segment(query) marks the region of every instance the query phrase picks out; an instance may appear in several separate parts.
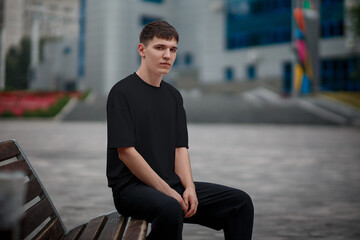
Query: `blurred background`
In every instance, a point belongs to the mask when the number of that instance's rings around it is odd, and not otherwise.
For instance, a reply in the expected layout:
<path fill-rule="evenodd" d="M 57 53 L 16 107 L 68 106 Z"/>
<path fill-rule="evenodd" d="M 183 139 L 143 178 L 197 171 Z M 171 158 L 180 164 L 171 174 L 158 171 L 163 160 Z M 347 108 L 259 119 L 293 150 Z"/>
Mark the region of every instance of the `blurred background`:
<path fill-rule="evenodd" d="M 190 151 L 194 179 L 219 183 L 243 189 L 252 196 L 255 206 L 254 239 L 359 239 L 360 203 L 360 148 L 360 0 L 34 0 L 0 0 L 0 140 L 17 139 L 47 189 L 65 224 L 69 228 L 114 209 L 111 192 L 106 186 L 106 116 L 105 109 L 107 93 L 115 83 L 138 69 L 141 60 L 137 52 L 138 37 L 143 25 L 158 19 L 168 20 L 180 33 L 178 56 L 172 70 L 164 79 L 179 89 L 182 94 L 189 124 Z M 184 240 L 223 240 L 223 233 L 187 224 L 184 228 Z"/>
<path fill-rule="evenodd" d="M 90 108 L 69 116 L 70 120 L 77 120 L 81 114 L 88 120 L 105 120 L 103 112 L 95 111 L 103 108 L 107 93 L 115 83 L 138 69 L 140 58 L 137 52 L 138 36 L 144 24 L 163 18 L 176 27 L 180 35 L 179 49 L 177 59 L 171 72 L 165 79 L 182 91 L 190 121 L 309 123 L 357 124 L 356 114 L 340 104 L 346 102 L 345 106 L 360 107 L 360 45 L 359 41 L 360 17 L 360 1 L 352 0 L 263 0 L 180 0 L 110 0 L 104 1 L 86 0 L 0 0 L 1 39 L 0 88 L 8 94 L 1 99 L 0 112 L 1 116 L 39 115 L 39 111 L 35 114 L 37 93 L 23 106 L 24 110 L 20 109 L 20 99 L 25 102 L 18 92 L 9 98 L 9 90 L 27 90 L 45 92 L 61 91 L 65 92 L 76 91 L 91 96 L 93 103 Z M 222 117 L 214 110 L 221 110 Z M 242 112 L 241 117 L 234 112 Z"/>

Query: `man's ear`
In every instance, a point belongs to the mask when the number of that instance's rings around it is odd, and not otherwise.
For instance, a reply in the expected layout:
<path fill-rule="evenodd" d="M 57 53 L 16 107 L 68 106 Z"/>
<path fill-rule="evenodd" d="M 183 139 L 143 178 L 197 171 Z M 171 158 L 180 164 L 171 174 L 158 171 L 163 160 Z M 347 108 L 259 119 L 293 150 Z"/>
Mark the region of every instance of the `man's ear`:
<path fill-rule="evenodd" d="M 138 52 L 141 57 L 145 57 L 144 51 L 145 49 L 145 45 L 143 43 L 139 43 L 138 48 Z"/>

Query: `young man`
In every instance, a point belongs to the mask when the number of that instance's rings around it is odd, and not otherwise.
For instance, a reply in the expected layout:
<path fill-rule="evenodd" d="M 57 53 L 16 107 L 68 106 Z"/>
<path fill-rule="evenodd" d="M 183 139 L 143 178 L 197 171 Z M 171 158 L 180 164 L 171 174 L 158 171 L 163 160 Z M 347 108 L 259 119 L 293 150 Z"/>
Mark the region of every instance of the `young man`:
<path fill-rule="evenodd" d="M 151 231 L 146 239 L 167 240 L 182 239 L 182 231 L 183 223 L 197 223 L 217 230 L 224 229 L 225 240 L 240 239 L 251 239 L 253 222 L 253 205 L 250 197 L 243 191 L 211 183 L 193 182 L 188 151 L 188 138 L 186 118 L 181 95 L 176 89 L 163 80 L 163 76 L 169 72 L 176 58 L 177 46 L 179 38 L 175 29 L 165 21 L 156 21 L 145 26 L 140 35 L 140 42 L 138 46 L 138 51 L 141 57 L 141 65 L 137 71 L 114 85 L 109 94 L 107 104 L 108 137 L 107 170 L 108 184 L 112 189 L 115 206 L 119 213 L 125 216 L 131 216 L 151 222 Z"/>

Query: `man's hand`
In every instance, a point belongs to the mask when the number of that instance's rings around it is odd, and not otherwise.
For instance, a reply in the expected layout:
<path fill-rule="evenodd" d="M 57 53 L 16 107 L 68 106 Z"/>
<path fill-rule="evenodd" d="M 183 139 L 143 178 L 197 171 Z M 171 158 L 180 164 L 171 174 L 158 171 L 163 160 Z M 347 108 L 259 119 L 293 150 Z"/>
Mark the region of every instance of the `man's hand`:
<path fill-rule="evenodd" d="M 185 218 L 189 218 L 196 214 L 198 203 L 197 194 L 196 196 L 195 188 L 191 187 L 192 188 L 186 188 L 183 194 L 183 199 L 187 208 L 187 209 L 185 212 Z"/>
<path fill-rule="evenodd" d="M 171 190 L 166 194 L 171 197 L 172 197 L 178 201 L 181 206 L 181 207 L 185 214 L 186 214 L 188 210 L 188 206 L 185 202 L 181 196 L 178 192 L 171 188 L 168 188 Z"/>

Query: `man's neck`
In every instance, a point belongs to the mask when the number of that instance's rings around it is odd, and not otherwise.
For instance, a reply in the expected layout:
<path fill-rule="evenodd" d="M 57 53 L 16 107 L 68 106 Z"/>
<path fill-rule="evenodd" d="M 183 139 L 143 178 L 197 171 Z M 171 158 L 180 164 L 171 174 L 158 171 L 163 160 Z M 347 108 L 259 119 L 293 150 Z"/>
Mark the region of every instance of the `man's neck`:
<path fill-rule="evenodd" d="M 150 72 L 151 71 L 146 71 L 145 69 L 140 66 L 140 67 L 136 73 L 141 79 L 150 85 L 157 87 L 161 87 L 160 86 L 162 79 L 163 76 L 161 75 L 156 75 Z"/>

